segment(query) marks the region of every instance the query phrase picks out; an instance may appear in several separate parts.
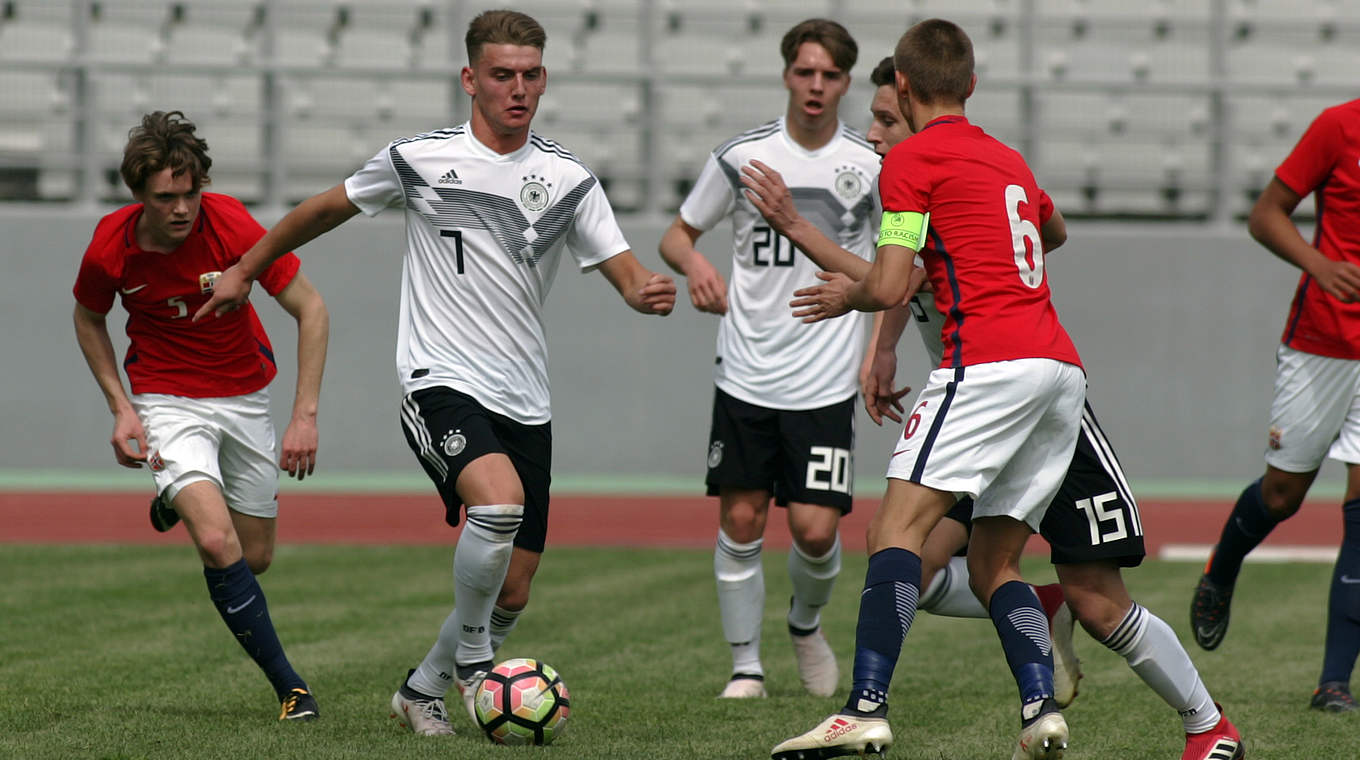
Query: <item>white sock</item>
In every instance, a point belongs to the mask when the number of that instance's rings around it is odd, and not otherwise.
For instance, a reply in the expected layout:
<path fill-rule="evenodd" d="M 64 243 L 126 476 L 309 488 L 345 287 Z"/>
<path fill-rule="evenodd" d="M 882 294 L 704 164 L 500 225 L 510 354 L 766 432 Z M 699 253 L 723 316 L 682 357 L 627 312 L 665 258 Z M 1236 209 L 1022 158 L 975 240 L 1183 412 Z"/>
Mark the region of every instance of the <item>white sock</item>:
<path fill-rule="evenodd" d="M 455 671 L 454 657 L 458 639 L 458 626 L 456 612 L 451 612 L 442 625 L 437 640 L 418 667 L 407 679 L 407 683 L 411 688 L 424 695 L 441 698 L 445 696 L 452 684 Z"/>
<path fill-rule="evenodd" d="M 918 608 L 940 616 L 971 618 L 990 618 L 989 614 L 969 587 L 969 574 L 966 557 L 953 557 L 936 572 L 930 584 L 921 597 Z"/>
<path fill-rule="evenodd" d="M 732 645 L 733 673 L 763 674 L 759 653 L 761 626 L 765 593 L 761 559 L 762 538 L 744 544 L 735 542 L 720 529 L 714 556 L 714 567 L 721 620 L 725 638 Z"/>
<path fill-rule="evenodd" d="M 522 519 L 524 506 L 520 505 L 481 505 L 466 507 L 467 520 L 456 547 L 454 561 L 455 610 L 458 625 L 455 664 L 468 665 L 492 660 L 493 656 L 489 627 L 492 609 L 502 587 L 511 559 L 514 538 Z"/>
<path fill-rule="evenodd" d="M 1200 733 L 1210 730 L 1220 720 L 1220 714 L 1193 664 L 1172 629 L 1161 619 L 1134 603 L 1115 631 L 1102 643 L 1125 658 L 1131 668 L 1143 681 L 1181 716 L 1187 733 Z"/>
<path fill-rule="evenodd" d="M 506 639 L 517 623 L 519 617 L 523 610 L 510 610 L 495 604 L 490 617 L 490 636 L 493 653 L 499 650 Z"/>
<path fill-rule="evenodd" d="M 821 557 L 809 557 L 794 543 L 788 557 L 787 567 L 792 584 L 793 598 L 787 619 L 790 627 L 804 631 L 814 630 L 820 626 L 820 609 L 826 605 L 830 599 L 836 578 L 841 568 L 841 543 L 838 533 L 832 547 Z"/>

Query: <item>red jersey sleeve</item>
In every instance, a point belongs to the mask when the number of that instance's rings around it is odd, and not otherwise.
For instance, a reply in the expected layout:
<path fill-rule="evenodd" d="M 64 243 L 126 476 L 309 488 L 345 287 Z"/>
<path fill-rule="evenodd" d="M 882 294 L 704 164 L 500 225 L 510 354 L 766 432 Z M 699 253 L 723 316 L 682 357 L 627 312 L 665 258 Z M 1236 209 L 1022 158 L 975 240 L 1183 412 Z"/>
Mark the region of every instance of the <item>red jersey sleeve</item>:
<path fill-rule="evenodd" d="M 96 313 L 106 314 L 111 310 L 122 275 L 121 259 L 112 253 L 114 247 L 110 243 L 117 235 L 120 225 L 115 222 L 115 217 L 122 219 L 121 213 L 108 215 L 97 225 L 91 241 L 82 258 L 73 290 L 74 297 L 79 304 Z"/>
<path fill-rule="evenodd" d="M 888 212 L 925 212 L 929 209 L 930 187 L 927 175 L 928 167 L 920 155 L 908 146 L 907 140 L 892 149 L 885 158 L 879 177 L 879 187 L 883 211 Z"/>
<path fill-rule="evenodd" d="M 230 196 L 213 194 L 214 205 L 221 216 L 221 234 L 230 252 L 230 264 L 236 263 L 266 232 L 265 228 L 257 222 L 240 201 Z M 259 275 L 258 281 L 270 296 L 276 296 L 293 280 L 300 268 L 300 261 L 294 253 L 290 252 L 276 260 Z"/>
<path fill-rule="evenodd" d="M 1049 221 L 1053 214 L 1055 209 L 1055 205 L 1049 195 L 1041 188 L 1039 188 L 1038 209 L 1038 215 L 1041 226 Z"/>
<path fill-rule="evenodd" d="M 1291 152 L 1276 170 L 1276 177 L 1300 197 L 1306 197 L 1324 182 L 1333 169 L 1336 158 L 1344 153 L 1343 132 L 1338 122 L 1336 109 L 1329 109 L 1322 112 L 1312 123 Z"/>

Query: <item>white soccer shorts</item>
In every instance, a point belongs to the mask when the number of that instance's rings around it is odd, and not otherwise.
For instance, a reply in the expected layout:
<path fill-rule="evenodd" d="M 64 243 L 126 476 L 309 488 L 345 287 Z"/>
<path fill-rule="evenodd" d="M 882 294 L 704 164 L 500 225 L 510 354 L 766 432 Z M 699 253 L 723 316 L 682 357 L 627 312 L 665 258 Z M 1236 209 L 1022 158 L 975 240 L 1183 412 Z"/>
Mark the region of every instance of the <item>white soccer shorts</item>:
<path fill-rule="evenodd" d="M 887 476 L 975 498 L 974 517 L 1007 516 L 1030 525 L 1036 532 L 1068 469 L 1078 437 L 1085 398 L 1086 377 L 1080 367 L 1050 359 L 1032 358 L 934 370 L 913 406 L 888 468 Z"/>
<path fill-rule="evenodd" d="M 231 510 L 255 517 L 273 518 L 277 516 L 278 469 L 275 460 L 275 434 L 270 415 L 268 390 L 264 389 L 241 396 L 212 398 L 192 398 L 162 394 L 136 394 L 130 399 L 146 431 L 150 464 L 157 491 L 170 499 L 190 483 L 207 480 L 218 486 Z"/>
<path fill-rule="evenodd" d="M 1351 464 L 1360 463 L 1360 361 L 1322 356 L 1300 351 L 1281 345 L 1277 352 L 1277 367 L 1265 461 L 1268 465 L 1287 472 L 1301 473 L 1317 470 L 1327 457 Z"/>

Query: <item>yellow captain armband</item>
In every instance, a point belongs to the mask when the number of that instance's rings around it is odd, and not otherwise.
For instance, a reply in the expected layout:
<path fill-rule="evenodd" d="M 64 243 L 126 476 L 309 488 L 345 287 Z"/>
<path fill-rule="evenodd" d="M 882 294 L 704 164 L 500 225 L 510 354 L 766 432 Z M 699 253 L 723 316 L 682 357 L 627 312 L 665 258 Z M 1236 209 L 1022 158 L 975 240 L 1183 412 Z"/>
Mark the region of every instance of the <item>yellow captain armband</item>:
<path fill-rule="evenodd" d="M 877 245 L 898 245 L 918 253 L 923 247 L 928 227 L 929 212 L 903 212 L 885 211 L 882 217 Z"/>

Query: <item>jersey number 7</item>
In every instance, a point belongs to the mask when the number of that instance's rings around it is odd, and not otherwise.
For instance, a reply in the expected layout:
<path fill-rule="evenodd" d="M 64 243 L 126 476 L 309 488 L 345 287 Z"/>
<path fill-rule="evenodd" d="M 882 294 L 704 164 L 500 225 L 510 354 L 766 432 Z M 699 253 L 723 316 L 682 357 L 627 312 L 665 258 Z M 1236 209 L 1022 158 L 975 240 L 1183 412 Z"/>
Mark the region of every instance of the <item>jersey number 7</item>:
<path fill-rule="evenodd" d="M 440 230 L 440 237 L 450 237 L 454 238 L 456 262 L 456 274 L 464 274 L 464 253 L 461 230 Z"/>

